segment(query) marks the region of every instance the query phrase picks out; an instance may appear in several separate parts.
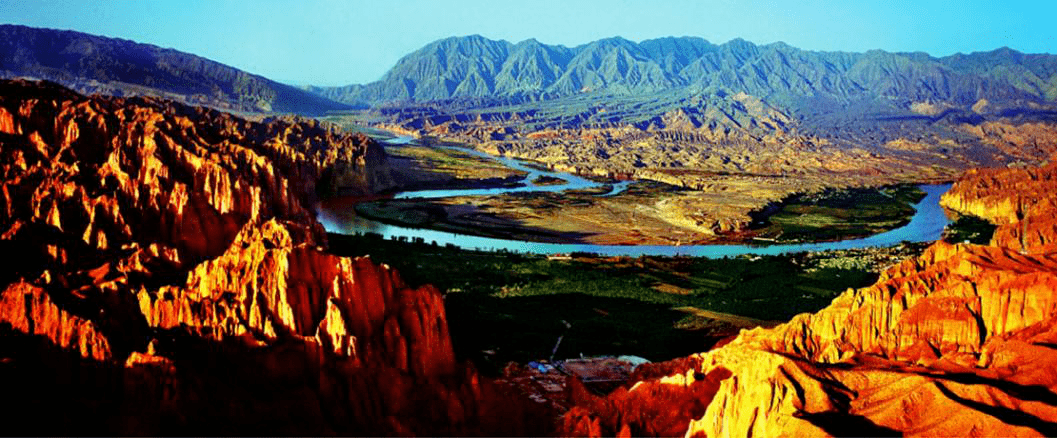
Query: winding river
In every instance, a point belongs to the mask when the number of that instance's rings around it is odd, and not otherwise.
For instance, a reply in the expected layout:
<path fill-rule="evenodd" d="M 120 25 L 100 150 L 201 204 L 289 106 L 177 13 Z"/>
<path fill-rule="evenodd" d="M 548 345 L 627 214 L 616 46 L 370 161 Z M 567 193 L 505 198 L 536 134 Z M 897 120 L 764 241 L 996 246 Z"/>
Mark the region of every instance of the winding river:
<path fill-rule="evenodd" d="M 436 146 L 457 150 L 461 152 L 499 162 L 505 166 L 516 170 L 528 172 L 523 181 L 524 186 L 511 188 L 464 189 L 450 190 L 427 190 L 404 192 L 393 195 L 398 199 L 425 198 L 441 198 L 459 196 L 486 196 L 520 192 L 558 192 L 569 190 L 595 189 L 605 185 L 570 173 L 541 170 L 514 158 L 493 156 L 486 153 L 470 149 L 441 146 Z M 611 185 L 612 189 L 607 193 L 599 195 L 603 197 L 616 195 L 626 189 L 633 181 L 622 181 Z M 560 184 L 538 185 L 531 182 L 542 176 L 562 179 L 566 182 Z"/>
<path fill-rule="evenodd" d="M 904 241 L 915 242 L 933 241 L 938 239 L 949 220 L 939 204 L 940 197 L 950 188 L 949 184 L 919 186 L 927 194 L 915 207 L 916 212 L 907 225 L 890 231 L 863 238 L 817 243 L 759 245 L 607 245 L 567 243 L 546 243 L 501 239 L 390 225 L 355 216 L 352 205 L 328 202 L 318 206 L 318 219 L 329 232 L 345 234 L 376 233 L 391 239 L 401 237 L 418 238 L 441 245 L 451 244 L 468 249 L 546 254 L 584 252 L 610 256 L 624 255 L 629 256 L 649 255 L 668 256 L 682 255 L 715 258 L 747 254 L 768 255 L 812 251 L 892 246 Z M 528 172 L 524 187 L 508 188 L 448 190 L 428 190 L 397 193 L 395 198 L 438 198 L 454 196 L 482 196 L 516 192 L 558 192 L 566 190 L 599 188 L 602 184 L 569 173 L 541 170 L 509 157 L 497 157 L 473 150 L 458 148 L 458 150 L 497 161 L 512 168 Z M 530 182 L 540 176 L 546 176 L 563 179 L 566 183 L 553 185 L 536 185 Z M 631 181 L 625 181 L 613 185 L 612 191 L 598 196 L 612 196 L 624 190 Z M 405 136 L 388 142 L 393 145 L 406 144 L 412 140 Z"/>

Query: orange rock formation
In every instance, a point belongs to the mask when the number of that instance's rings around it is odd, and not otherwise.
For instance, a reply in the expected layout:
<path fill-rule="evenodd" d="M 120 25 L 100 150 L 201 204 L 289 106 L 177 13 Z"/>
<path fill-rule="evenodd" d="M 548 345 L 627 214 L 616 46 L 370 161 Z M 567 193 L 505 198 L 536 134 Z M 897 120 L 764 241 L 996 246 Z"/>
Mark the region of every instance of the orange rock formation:
<path fill-rule="evenodd" d="M 16 258 L 0 278 L 0 384 L 6 388 L 2 407 L 6 431 L 21 434 L 235 434 L 452 435 L 546 431 L 523 423 L 517 403 L 495 401 L 503 395 L 454 358 L 441 295 L 433 286 L 408 287 L 393 270 L 364 259 L 341 258 L 325 253 L 325 234 L 308 207 L 321 192 L 369 193 L 392 184 L 383 150 L 365 135 L 345 135 L 312 121 L 282 120 L 248 121 L 222 113 L 158 100 L 84 97 L 54 85 L 0 81 L 0 248 Z M 43 409 L 60 414 L 47 423 L 33 423 Z"/>
<path fill-rule="evenodd" d="M 453 356 L 441 295 L 432 286 L 408 287 L 396 273 L 365 258 L 347 259 L 325 253 L 325 234 L 307 207 L 320 193 L 337 191 L 366 193 L 391 185 L 384 152 L 366 137 L 342 135 L 312 121 L 270 120 L 258 124 L 217 112 L 150 99 L 85 98 L 53 85 L 0 81 L 0 250 L 15 256 L 0 277 L 0 420 L 12 434 L 301 434 L 392 435 L 541 434 L 549 431 L 536 410 L 511 399 Z M 950 209 L 985 217 L 1000 225 L 990 246 L 936 244 L 921 256 L 892 267 L 871 287 L 848 291 L 819 313 L 801 315 L 779 327 L 746 331 L 726 346 L 678 361 L 641 368 L 638 383 L 601 399 L 573 387 L 578 404 L 562 420 L 563 433 L 581 435 L 868 435 L 1057 436 L 1057 279 L 1055 165 L 1036 169 L 982 170 L 968 173 L 943 200 Z"/>
<path fill-rule="evenodd" d="M 992 245 L 1030 253 L 1053 252 L 1057 232 L 1057 164 L 1051 164 L 1043 167 L 999 170 L 995 169 L 981 169 L 969 171 L 960 181 L 956 183 L 942 201 L 944 206 L 950 209 L 980 217 L 1002 226 L 997 229 L 992 240 Z"/>
<path fill-rule="evenodd" d="M 1057 348 L 1057 252 L 1054 247 L 1057 168 L 1050 166 L 1036 169 L 979 170 L 967 173 L 943 199 L 948 208 L 986 218 L 1000 225 L 990 246 L 936 243 L 921 256 L 891 267 L 874 286 L 845 292 L 828 307 L 815 314 L 803 314 L 776 328 L 744 331 L 729 345 L 694 356 L 664 377 L 644 380 L 601 401 L 587 402 L 566 414 L 564 432 L 589 435 L 666 433 L 693 436 L 912 435 L 949 436 L 1057 436 Z M 673 428 L 671 411 L 690 413 L 690 419 Z M 723 377 L 716 389 L 710 389 L 715 376 Z M 657 411 L 665 415 L 642 415 Z"/>

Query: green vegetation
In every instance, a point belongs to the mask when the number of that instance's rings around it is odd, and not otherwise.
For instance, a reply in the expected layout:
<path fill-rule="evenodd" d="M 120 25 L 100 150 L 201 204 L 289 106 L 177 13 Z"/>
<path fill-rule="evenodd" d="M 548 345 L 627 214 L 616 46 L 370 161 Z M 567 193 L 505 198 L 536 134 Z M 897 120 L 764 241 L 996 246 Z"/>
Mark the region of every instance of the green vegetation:
<path fill-rule="evenodd" d="M 377 140 L 385 141 L 390 140 L 396 137 L 392 132 L 370 127 L 371 124 L 381 121 L 380 117 L 370 114 L 366 111 L 360 110 L 349 110 L 351 111 L 332 112 L 327 115 L 322 117 L 318 117 L 319 120 L 337 125 L 344 130 L 348 132 L 361 132 Z"/>
<path fill-rule="evenodd" d="M 985 220 L 974 216 L 963 215 L 958 217 L 955 221 L 948 225 L 944 231 L 943 240 L 949 243 L 961 243 L 966 242 L 976 244 L 985 245 L 989 243 L 995 230 L 996 226 Z"/>
<path fill-rule="evenodd" d="M 766 222 L 756 233 L 761 237 L 774 239 L 778 241 L 827 241 L 866 236 L 897 228 L 908 223 L 915 211 L 913 206 L 925 196 L 924 192 L 912 185 L 900 185 L 876 189 L 851 189 L 829 190 L 816 194 L 796 196 L 783 203 L 778 211 L 766 218 Z"/>
<path fill-rule="evenodd" d="M 371 84 L 313 88 L 320 94 L 343 102 L 430 101 L 449 99 L 457 95 L 482 98 L 483 107 L 497 106 L 496 115 L 508 112 L 513 103 L 538 101 L 548 107 L 555 100 L 565 105 L 565 98 L 604 93 L 616 98 L 647 95 L 652 92 L 686 88 L 693 97 L 700 95 L 689 91 L 717 91 L 766 97 L 772 103 L 790 101 L 800 107 L 810 105 L 809 96 L 827 103 L 829 98 L 870 102 L 874 98 L 895 97 L 901 101 L 949 101 L 957 96 L 976 95 L 979 80 L 992 80 L 994 88 L 986 97 L 1013 96 L 1014 89 L 1045 100 L 1057 95 L 1057 58 L 1051 55 L 1024 55 L 1007 49 L 941 58 L 877 51 L 863 53 L 810 52 L 782 44 L 757 45 L 738 39 L 718 46 L 696 37 L 660 38 L 636 43 L 619 37 L 599 40 L 571 48 L 528 41 L 516 44 L 473 36 L 440 39 L 406 55 L 380 80 Z M 763 65 L 783 65 L 782 69 L 768 69 L 762 80 L 743 80 L 741 73 Z M 898 78 L 913 77 L 926 84 L 946 84 L 924 91 L 913 83 Z M 457 107 L 472 105 L 476 100 L 462 98 L 451 103 Z M 600 63 L 596 60 L 622 58 L 622 63 Z M 957 72 L 959 80 L 950 80 L 947 72 Z M 569 113 L 576 112 L 576 99 L 572 99 Z"/>
<path fill-rule="evenodd" d="M 421 168 L 430 170 L 432 172 L 442 173 L 461 178 L 486 178 L 498 176 L 513 176 L 524 177 L 528 172 L 512 169 L 495 160 L 476 156 L 464 151 L 450 148 L 405 145 L 401 146 L 391 146 L 386 146 L 386 152 L 393 156 L 411 159 Z"/>
<path fill-rule="evenodd" d="M 427 200 L 386 200 L 357 203 L 355 207 L 357 215 L 384 223 L 393 224 L 410 227 L 423 228 L 432 227 L 438 222 L 446 218 L 447 214 L 442 206 L 432 204 Z"/>
<path fill-rule="evenodd" d="M 511 360 L 523 362 L 548 357 L 559 335 L 565 335 L 555 357 L 608 354 L 635 354 L 654 360 L 665 360 L 705 350 L 720 337 L 736 334 L 738 325 L 695 316 L 682 306 L 764 320 L 786 320 L 798 313 L 814 311 L 826 306 L 840 291 L 873 283 L 877 275 L 865 269 L 818 268 L 815 262 L 820 256 L 798 255 L 717 259 L 678 257 L 604 258 L 574 255 L 570 260 L 549 260 L 543 256 L 469 251 L 433 245 L 395 242 L 376 235 L 353 236 L 329 235 L 331 251 L 338 255 L 355 256 L 370 254 L 373 260 L 394 266 L 410 285 L 430 283 L 445 291 L 450 329 L 458 356 L 476 361 L 482 369 L 493 370 Z"/>
<path fill-rule="evenodd" d="M 561 178 L 554 177 L 545 175 L 540 175 L 532 181 L 533 184 L 538 185 L 558 185 L 567 183 L 567 181 Z"/>
<path fill-rule="evenodd" d="M 818 194 L 796 196 L 773 209 L 773 213 L 758 222 L 749 235 L 778 242 L 821 242 L 868 236 L 900 227 L 908 223 L 915 212 L 914 205 L 926 195 L 913 184 L 882 188 L 829 190 Z M 560 193 L 546 192 L 520 192 L 491 197 L 476 204 L 467 198 L 378 200 L 357 204 L 356 211 L 361 216 L 389 224 L 492 237 L 515 238 L 543 241 L 568 241 L 559 233 L 524 226 L 496 215 L 495 211 L 529 211 L 542 214 L 572 207 L 589 208 L 600 202 L 598 195 L 610 192 L 611 186 L 602 189 L 568 190 Z M 654 181 L 641 181 L 630 185 L 619 196 L 629 199 L 653 199 L 685 189 Z M 452 207 L 460 203 L 472 204 L 476 207 Z"/>

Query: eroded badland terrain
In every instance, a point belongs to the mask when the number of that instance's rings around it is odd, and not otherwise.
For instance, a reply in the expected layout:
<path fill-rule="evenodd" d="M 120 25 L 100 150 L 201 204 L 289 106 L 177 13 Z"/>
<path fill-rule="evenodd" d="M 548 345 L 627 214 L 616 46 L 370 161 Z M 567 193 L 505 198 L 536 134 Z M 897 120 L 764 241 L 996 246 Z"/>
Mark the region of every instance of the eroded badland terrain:
<path fill-rule="evenodd" d="M 990 245 L 936 243 L 918 257 L 911 258 L 885 271 L 874 286 L 845 292 L 824 309 L 814 314 L 802 314 L 775 328 L 745 331 L 726 346 L 666 365 L 662 377 L 647 380 L 602 399 L 593 399 L 566 414 L 564 426 L 568 434 L 609 434 L 766 435 L 901 435 L 1043 436 L 1055 434 L 1055 382 L 1051 370 L 1057 357 L 1053 349 L 1057 276 L 1054 251 L 1053 191 L 1057 168 L 1051 165 L 1037 169 L 972 171 L 957 182 L 943 202 L 952 209 L 981 216 L 999 225 Z"/>
<path fill-rule="evenodd" d="M 309 121 L 248 122 L 219 112 L 148 99 L 86 98 L 53 85 L 5 81 L 0 102 L 0 128 L 3 138 L 3 244 L 10 261 L 0 306 L 4 332 L 2 373 L 6 390 L 4 414 L 11 433 L 190 434 L 213 432 L 276 434 L 460 435 L 472 433 L 510 434 L 533 424 L 513 425 L 520 412 L 494 413 L 518 404 L 505 399 L 453 356 L 441 293 L 431 286 L 408 287 L 397 273 L 366 258 L 341 258 L 327 254 L 325 233 L 306 206 L 323 190 L 375 191 L 390 183 L 384 152 L 368 137 L 337 134 Z M 46 409 L 61 414 L 43 423 L 26 421 Z"/>
<path fill-rule="evenodd" d="M 605 40 L 574 48 L 466 37 L 439 41 L 404 59 L 379 83 L 305 91 L 259 82 L 245 90 L 240 74 L 165 51 L 163 59 L 184 59 L 218 87 L 207 97 L 155 78 L 151 82 L 190 101 L 225 108 L 372 105 L 370 111 L 329 115 L 328 122 L 293 116 L 236 115 L 155 97 L 85 96 L 50 82 L 0 80 L 0 247 L 9 257 L 0 279 L 0 417 L 8 433 L 24 435 L 525 435 L 802 436 L 806 435 L 1057 436 L 1057 171 L 1052 58 L 1004 51 L 936 59 L 916 54 L 803 52 L 785 45 L 756 46 L 740 40 L 718 46 L 696 39 Z M 341 196 L 397 222 L 425 216 L 427 225 L 459 227 L 530 240 L 675 244 L 778 237 L 796 228 L 798 241 L 837 239 L 893 227 L 909 212 L 860 218 L 895 198 L 904 207 L 919 195 L 907 184 L 956 181 L 941 203 L 959 217 L 943 241 L 876 248 L 718 259 L 686 257 L 604 257 L 591 254 L 544 255 L 478 251 L 371 236 L 329 234 L 317 218 L 316 205 Z M 383 199 L 402 190 L 519 186 L 527 173 L 440 143 L 452 143 L 614 183 L 636 179 L 624 192 L 535 193 L 403 201 Z M 63 58 L 21 55 L 16 59 L 37 76 L 83 79 Z M 354 123 L 420 138 L 416 144 L 388 145 L 342 128 Z M 107 38 L 33 33 L 49 44 L 111 44 Z M 849 220 L 847 228 L 806 227 L 805 220 Z M 98 55 L 110 65 L 128 65 L 118 49 Z M 2 27 L 1 31 L 22 38 L 26 28 Z"/>

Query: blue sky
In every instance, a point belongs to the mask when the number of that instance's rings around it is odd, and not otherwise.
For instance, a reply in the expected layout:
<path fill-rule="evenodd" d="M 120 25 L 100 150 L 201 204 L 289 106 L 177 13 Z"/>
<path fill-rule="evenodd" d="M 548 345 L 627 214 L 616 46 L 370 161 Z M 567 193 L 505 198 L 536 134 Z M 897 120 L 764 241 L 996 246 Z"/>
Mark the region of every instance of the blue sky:
<path fill-rule="evenodd" d="M 866 1 L 810 0 L 795 1 L 673 0 L 520 1 L 515 3 L 505 1 L 335 0 L 242 0 L 114 1 L 0 0 L 0 23 L 74 30 L 158 45 L 196 54 L 277 80 L 304 84 L 339 85 L 375 81 L 404 55 L 432 41 L 449 36 L 475 34 L 515 42 L 529 38 L 571 47 L 605 37 L 622 36 L 634 41 L 664 36 L 698 36 L 719 44 L 738 37 L 760 44 L 782 41 L 802 49 L 860 51 L 879 49 L 890 51 L 923 51 L 935 56 L 991 50 L 1005 45 L 1027 53 L 1057 53 L 1057 1 L 996 1 L 882 0 Z"/>

